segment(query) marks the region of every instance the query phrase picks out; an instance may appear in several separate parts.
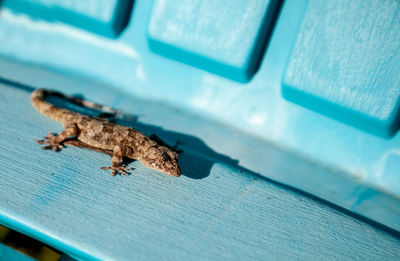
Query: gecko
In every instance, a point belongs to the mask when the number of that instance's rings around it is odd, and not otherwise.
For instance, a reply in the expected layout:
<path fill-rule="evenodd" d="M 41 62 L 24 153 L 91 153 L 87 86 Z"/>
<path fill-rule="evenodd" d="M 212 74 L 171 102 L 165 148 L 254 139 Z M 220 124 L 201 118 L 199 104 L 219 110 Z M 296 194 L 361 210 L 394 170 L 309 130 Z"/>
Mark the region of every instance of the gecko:
<path fill-rule="evenodd" d="M 62 124 L 64 130 L 57 135 L 50 133 L 42 140 L 36 139 L 36 142 L 43 145 L 42 149 L 51 150 L 56 152 L 64 148 L 64 143 L 75 139 L 80 147 L 87 148 L 112 155 L 112 165 L 100 168 L 104 170 L 111 170 L 111 175 L 114 176 L 118 173 L 126 175 L 129 169 L 121 162 L 124 157 L 131 159 L 140 161 L 144 166 L 174 177 L 179 177 L 181 172 L 178 162 L 178 154 L 167 146 L 152 139 L 136 129 L 111 122 L 105 118 L 89 116 L 63 108 L 57 106 L 45 100 L 49 96 L 54 96 L 63 98 L 73 103 L 90 108 L 101 109 L 111 109 L 107 107 L 73 97 L 68 96 L 52 90 L 42 89 L 37 89 L 32 92 L 30 99 L 33 106 L 36 110 L 48 117 Z"/>

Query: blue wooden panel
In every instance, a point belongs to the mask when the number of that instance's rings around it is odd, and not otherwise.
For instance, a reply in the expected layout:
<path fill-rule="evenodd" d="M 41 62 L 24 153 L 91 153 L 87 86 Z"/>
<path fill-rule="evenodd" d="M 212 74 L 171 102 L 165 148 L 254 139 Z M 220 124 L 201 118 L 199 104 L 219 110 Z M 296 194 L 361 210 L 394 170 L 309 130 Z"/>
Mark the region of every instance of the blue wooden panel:
<path fill-rule="evenodd" d="M 256 141 L 248 147 L 237 143 L 244 138 L 236 132 L 223 126 L 176 110 L 165 105 L 129 97 L 113 92 L 101 85 L 71 76 L 64 77 L 47 71 L 33 70 L 29 67 L 21 67 L 19 71 L 34 78 L 46 76 L 48 81 L 68 93 L 78 93 L 109 105 L 116 105 L 128 116 L 133 112 L 137 117 L 126 117 L 124 122 L 148 133 L 153 132 L 171 143 L 180 140 L 184 151 L 181 155 L 182 176 L 178 178 L 169 177 L 143 167 L 138 161 L 128 165 L 134 168 L 132 175 L 112 177 L 98 168 L 110 162 L 110 157 L 95 152 L 70 147 L 58 153 L 42 150 L 33 140 L 51 131 L 60 131 L 60 125 L 38 113 L 29 103 L 30 86 L 4 81 L 0 84 L 0 135 L 8 138 L 0 140 L 0 195 L 0 207 L 0 222 L 39 239 L 80 259 L 123 260 L 172 260 L 238 259 L 333 260 L 353 259 L 372 260 L 395 260 L 400 258 L 400 239 L 336 209 L 269 181 L 250 171 L 239 166 L 238 161 L 218 152 L 219 144 L 232 144 L 233 148 L 253 149 L 269 154 L 268 160 L 285 164 L 269 165 L 269 171 L 284 175 L 296 176 L 296 172 L 286 173 L 285 165 L 293 166 L 294 171 L 305 169 L 316 175 L 323 171 L 318 167 L 305 163 L 286 152 L 281 154 L 275 146 L 255 147 Z M 197 131 L 208 138 L 206 142 L 190 133 Z"/>
<path fill-rule="evenodd" d="M 400 85 L 400 4 L 397 0 L 352 1 L 340 0 L 329 1 L 311 0 L 307 10 L 283 78 L 283 94 L 287 99 L 380 136 L 389 137 L 393 135 L 399 127 Z"/>
<path fill-rule="evenodd" d="M 0 244 L 0 260 L 15 261 L 34 261 L 34 259 L 27 256 L 9 247 L 2 244 Z"/>
<path fill-rule="evenodd" d="M 182 113 L 188 112 L 220 122 L 236 131 L 231 135 L 219 134 L 217 139 L 208 133 L 209 126 L 198 123 L 174 120 L 167 127 L 199 137 L 218 152 L 239 160 L 241 166 L 270 179 L 295 187 L 396 229 L 400 230 L 398 204 L 400 196 L 400 134 L 388 141 L 324 116 L 285 100 L 281 93 L 283 71 L 297 36 L 297 29 L 301 24 L 308 0 L 287 0 L 283 2 L 282 9 L 259 70 L 247 84 L 240 84 L 218 76 L 154 54 L 148 47 L 146 35 L 153 1 L 136 0 L 131 22 L 118 39 L 108 39 L 60 24 L 28 18 L 5 9 L 0 12 L 0 55 L 24 62 L 24 66 L 0 60 L 1 75 L 17 81 L 23 80 L 33 86 L 57 88 L 74 92 L 84 92 L 85 88 L 55 76 L 47 70 L 40 70 L 40 66 L 66 72 L 70 75 L 79 74 L 113 87 L 114 92 L 119 92 L 172 106 Z M 107 103 L 115 97 L 94 92 L 87 95 L 92 99 Z M 313 164 L 286 164 L 286 162 L 296 161 L 296 157 L 285 158 L 292 153 Z M 139 115 L 147 115 L 146 107 L 135 106 L 133 112 Z M 265 148 L 265 143 L 286 149 L 278 153 Z M 317 165 L 328 170 L 313 170 Z M 87 88 L 100 90 L 96 85 Z M 160 121 L 153 121 L 152 125 L 158 125 Z M 254 136 L 258 139 L 245 138 Z"/>
<path fill-rule="evenodd" d="M 227 0 L 223 1 L 203 0 L 188 1 L 170 0 L 156 0 L 150 18 L 148 30 L 148 38 L 150 47 L 155 51 L 161 54 L 220 75 L 242 82 L 248 81 L 256 71 L 267 38 L 268 30 L 274 21 L 276 10 L 280 1 L 276 0 Z"/>
<path fill-rule="evenodd" d="M 6 0 L 1 1 L 1 6 L 11 9 L 14 12 L 22 12 L 27 14 L 32 17 L 46 20 L 54 22 L 63 22 L 110 37 L 115 37 L 120 33 L 128 21 L 130 14 L 133 0 L 84 0 L 86 1 L 77 0 Z"/>

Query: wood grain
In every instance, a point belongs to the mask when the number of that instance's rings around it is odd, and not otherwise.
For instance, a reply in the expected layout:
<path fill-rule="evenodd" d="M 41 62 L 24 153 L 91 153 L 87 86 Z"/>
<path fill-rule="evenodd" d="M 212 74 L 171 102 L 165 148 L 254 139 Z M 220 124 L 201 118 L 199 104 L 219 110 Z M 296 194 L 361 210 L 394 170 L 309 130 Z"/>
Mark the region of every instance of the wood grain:
<path fill-rule="evenodd" d="M 160 174 L 143 167 L 139 162 L 133 162 L 128 166 L 135 168 L 131 175 L 113 177 L 101 170 L 101 166 L 109 164 L 109 156 L 88 150 L 69 147 L 58 153 L 43 151 L 33 139 L 44 136 L 48 131 L 58 131 L 62 128 L 56 123 L 35 111 L 29 103 L 29 91 L 0 83 L 0 156 L 0 221 L 42 240 L 70 254 L 87 259 L 142 260 L 163 260 L 189 259 L 193 260 L 224 259 L 285 259 L 341 260 L 350 259 L 375 260 L 394 260 L 400 258 L 400 242 L 398 238 L 328 206 L 270 182 L 241 168 L 235 167 L 225 158 L 215 156 L 190 144 L 181 155 L 183 176 L 177 179 Z M 166 121 L 179 119 L 185 123 L 213 124 L 163 108 L 170 117 L 164 117 Z M 145 102 L 142 109 L 147 113 L 142 117 L 151 122 L 152 114 L 162 105 Z M 208 172 L 200 178 L 192 173 Z M 140 101 L 130 99 L 131 104 L 140 104 Z M 102 93 L 94 89 L 88 92 Z"/>
<path fill-rule="evenodd" d="M 131 121 L 131 126 L 135 126 L 149 134 L 155 133 L 172 144 L 177 140 L 183 141 L 185 148 L 197 155 L 205 156 L 209 161 L 202 161 L 193 156 L 190 161 L 197 171 L 185 171 L 187 176 L 198 179 L 207 178 L 214 163 L 221 161 L 233 166 L 240 166 L 278 182 L 297 188 L 400 231 L 400 178 L 399 174 L 400 150 L 400 134 L 388 141 L 311 111 L 283 99 L 281 91 L 282 76 L 300 25 L 308 0 L 285 0 L 259 70 L 252 81 L 244 85 L 189 67 L 154 54 L 149 50 L 146 32 L 153 1 L 136 0 L 132 19 L 121 38 L 111 42 L 82 31 L 77 31 L 58 23 L 46 23 L 40 20 L 31 20 L 3 9 L 0 18 L 0 35 L 4 38 L 0 43 L 0 53 L 5 59 L 0 59 L 0 77 L 38 87 L 56 89 L 69 94 L 80 94 L 87 99 L 116 107 L 137 117 L 137 122 Z M 325 2 L 321 1 L 312 12 L 319 14 L 318 8 Z M 78 77 L 87 77 L 98 82 L 83 80 Z M 199 120 L 199 115 L 214 122 Z M 141 98 L 131 100 L 129 94 Z M 327 2 L 332 6 L 337 0 Z M 152 101 L 149 109 L 147 100 Z M 161 104 L 169 104 L 172 108 L 167 107 Z M 42 128 L 47 132 L 49 128 Z"/>
<path fill-rule="evenodd" d="M 372 0 L 368 1 L 358 0 L 351 1 L 343 0 L 326 1 L 316 0 L 309 0 L 309 7 L 306 12 L 284 76 L 284 93 L 288 99 L 339 120 L 381 136 L 393 136 L 398 129 L 400 94 L 400 2 L 396 0 Z"/>

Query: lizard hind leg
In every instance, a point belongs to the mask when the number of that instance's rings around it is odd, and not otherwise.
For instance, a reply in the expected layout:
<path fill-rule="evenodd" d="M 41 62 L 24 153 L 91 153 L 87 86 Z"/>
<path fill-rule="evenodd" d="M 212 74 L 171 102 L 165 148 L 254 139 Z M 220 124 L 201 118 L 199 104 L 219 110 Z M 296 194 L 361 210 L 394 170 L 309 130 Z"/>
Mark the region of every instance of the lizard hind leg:
<path fill-rule="evenodd" d="M 35 139 L 36 142 L 42 145 L 47 145 L 41 148 L 47 150 L 48 150 L 52 149 L 55 153 L 56 152 L 64 148 L 63 141 L 64 141 L 69 137 L 73 136 L 77 136 L 78 132 L 78 127 L 74 124 L 70 124 L 65 127 L 64 131 L 63 131 L 57 135 L 53 135 L 52 133 L 48 133 L 48 136 L 44 137 L 44 140 L 41 140 Z"/>
<path fill-rule="evenodd" d="M 127 175 L 128 173 L 127 171 L 131 169 L 127 167 L 123 164 L 121 162 L 123 158 L 123 152 L 120 146 L 115 146 L 113 150 L 112 162 L 112 166 L 106 167 L 101 167 L 102 170 L 112 170 L 111 176 L 115 176 L 117 172 L 123 175 Z"/>

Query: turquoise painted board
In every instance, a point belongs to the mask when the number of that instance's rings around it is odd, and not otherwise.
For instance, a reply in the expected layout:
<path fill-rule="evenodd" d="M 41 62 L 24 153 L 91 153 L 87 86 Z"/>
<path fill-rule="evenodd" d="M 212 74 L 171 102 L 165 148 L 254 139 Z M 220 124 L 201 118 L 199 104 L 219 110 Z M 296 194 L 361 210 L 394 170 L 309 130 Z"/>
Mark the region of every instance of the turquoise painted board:
<path fill-rule="evenodd" d="M 227 0 L 223 1 L 203 0 L 186 1 L 172 0 L 156 0 L 153 5 L 148 30 L 148 40 L 151 50 L 171 58 L 228 78 L 242 82 L 249 81 L 257 69 L 271 28 L 275 19 L 280 0 Z"/>
<path fill-rule="evenodd" d="M 132 162 L 128 166 L 134 168 L 131 175 L 114 177 L 99 168 L 111 160 L 109 156 L 91 151 L 69 147 L 58 153 L 42 150 L 33 140 L 51 131 L 60 131 L 61 126 L 33 109 L 29 101 L 32 81 L 27 81 L 23 84 L 5 80 L 0 83 L 0 135 L 6 138 L 0 141 L 0 223 L 36 238 L 79 259 L 90 260 L 210 260 L 233 259 L 338 260 L 351 259 L 374 260 L 395 260 L 400 258 L 400 241 L 395 232 L 390 234 L 336 208 L 332 207 L 268 180 L 237 165 L 237 161 L 219 152 L 222 143 L 246 150 L 255 149 L 270 154 L 268 158 L 271 162 L 284 162 L 295 170 L 307 169 L 316 175 L 323 170 L 288 153 L 279 153 L 279 149 L 269 145 L 261 149 L 245 141 L 249 148 L 236 143 L 247 137 L 218 123 L 208 121 L 161 104 L 133 98 L 109 89 L 101 84 L 70 76 L 65 76 L 29 67 L 20 67 L 19 72 L 33 79 L 44 79 L 71 94 L 77 94 L 107 105 L 113 105 L 125 113 L 121 123 L 136 127 L 147 133 L 155 133 L 172 144 L 180 140 L 183 151 L 180 160 L 183 175 L 179 178 L 173 178 L 143 167 L 139 162 Z M 269 171 L 291 176 L 284 164 L 269 165 Z M 16 69 L 12 63 L 7 68 Z M 192 136 L 197 131 L 203 135 Z"/>
<path fill-rule="evenodd" d="M 303 21 L 283 78 L 283 95 L 289 100 L 382 137 L 391 137 L 398 131 L 400 116 L 400 2 L 395 0 L 351 1 L 341 0 L 329 1 L 311 0 Z"/>
<path fill-rule="evenodd" d="M 116 37 L 124 28 L 129 18 L 131 12 L 133 0 L 71 0 L 1 0 L 0 6 L 7 8 L 17 13 L 22 12 L 36 19 L 43 19 L 52 22 L 62 22 L 109 37 Z"/>
<path fill-rule="evenodd" d="M 119 100 L 128 95 L 173 107 L 182 115 L 196 115 L 227 127 L 230 133 L 216 131 L 217 135 L 211 135 L 209 129 L 211 125 L 202 125 L 189 120 L 191 116 L 167 121 L 162 109 L 158 110 L 160 119 L 144 116 L 140 120 L 159 127 L 161 121 L 170 130 L 199 138 L 204 142 L 189 138 L 189 144 L 197 144 L 196 150 L 209 152 L 207 158 L 217 158 L 229 165 L 238 166 L 272 180 L 309 193 L 400 231 L 399 217 L 400 179 L 400 137 L 397 133 L 392 139 L 386 140 L 324 116 L 285 100 L 281 92 L 283 74 L 306 8 L 320 8 L 302 0 L 288 0 L 284 1 L 259 69 L 245 85 L 155 54 L 149 49 L 147 35 L 153 1 L 137 0 L 131 19 L 126 28 L 117 39 L 109 39 L 61 24 L 29 18 L 4 7 L 0 13 L 0 54 L 8 59 L 17 60 L 23 64 L 0 61 L 1 74 L 3 78 L 21 81 L 36 87 L 50 87 L 73 93 L 84 93 L 85 97 L 116 106 L 121 100 L 111 102 L 120 91 Z M 98 94 L 102 88 L 96 85 L 84 87 L 80 82 L 73 84 L 52 74 L 49 69 L 43 70 L 37 67 L 50 68 L 67 74 L 71 77 L 79 75 L 94 79 L 113 89 L 105 95 Z M 148 115 L 146 104 L 126 99 L 123 104 L 129 104 L 129 111 L 137 115 Z M 177 136 L 163 133 L 173 142 Z M 196 163 L 196 169 L 203 169 L 201 163 Z M 196 176 L 201 177 L 208 171 L 202 171 Z M 210 145 L 215 153 L 209 151 Z M 97 90 L 93 92 L 86 92 L 91 89 Z"/>
<path fill-rule="evenodd" d="M 9 247 L 2 244 L 0 244 L 0 260 L 15 261 L 34 261 L 34 259 L 27 256 Z"/>

